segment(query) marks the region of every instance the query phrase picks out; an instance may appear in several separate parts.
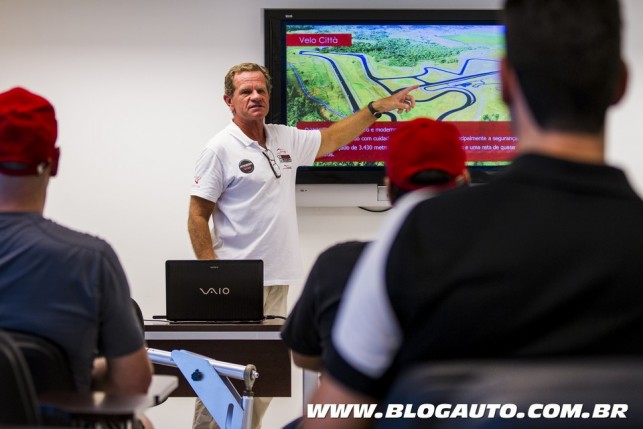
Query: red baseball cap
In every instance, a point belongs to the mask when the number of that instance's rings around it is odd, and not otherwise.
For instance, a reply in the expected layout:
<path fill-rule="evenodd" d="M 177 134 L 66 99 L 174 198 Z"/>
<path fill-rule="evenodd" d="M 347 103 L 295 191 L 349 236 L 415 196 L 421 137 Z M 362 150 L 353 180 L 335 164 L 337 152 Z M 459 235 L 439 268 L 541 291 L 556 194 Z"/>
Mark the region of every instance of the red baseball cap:
<path fill-rule="evenodd" d="M 423 187 L 423 185 L 411 182 L 414 175 L 422 171 L 429 170 L 440 170 L 450 175 L 455 183 L 466 171 L 465 161 L 466 157 L 460 139 L 460 135 L 455 126 L 447 122 L 437 121 L 426 118 L 418 118 L 401 124 L 390 136 L 386 166 L 386 171 L 390 181 L 398 187 L 405 190 L 414 190 Z"/>
<path fill-rule="evenodd" d="M 13 176 L 40 175 L 50 163 L 51 169 L 50 175 L 55 176 L 59 157 L 59 150 L 55 145 L 57 137 L 57 123 L 53 106 L 45 99 L 22 88 L 18 87 L 0 94 L 0 173 Z"/>

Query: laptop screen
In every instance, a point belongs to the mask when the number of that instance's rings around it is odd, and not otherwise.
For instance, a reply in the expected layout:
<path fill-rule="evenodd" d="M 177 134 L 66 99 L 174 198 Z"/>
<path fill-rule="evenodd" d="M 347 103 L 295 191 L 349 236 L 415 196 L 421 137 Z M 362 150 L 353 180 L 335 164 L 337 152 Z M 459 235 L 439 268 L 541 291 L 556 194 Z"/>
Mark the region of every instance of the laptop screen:
<path fill-rule="evenodd" d="M 167 260 L 166 265 L 166 307 L 168 320 L 178 322 L 182 321 L 199 322 L 241 322 L 263 320 L 263 261 L 259 260 Z"/>

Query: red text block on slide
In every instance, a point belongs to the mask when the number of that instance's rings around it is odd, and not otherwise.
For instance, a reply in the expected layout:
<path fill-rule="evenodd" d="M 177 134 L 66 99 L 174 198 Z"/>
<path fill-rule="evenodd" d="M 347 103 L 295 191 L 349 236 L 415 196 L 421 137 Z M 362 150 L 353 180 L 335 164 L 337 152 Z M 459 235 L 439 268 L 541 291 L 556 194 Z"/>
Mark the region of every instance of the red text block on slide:
<path fill-rule="evenodd" d="M 298 33 L 294 34 L 286 34 L 286 45 L 290 47 L 291 46 L 352 46 L 352 34 L 348 33 L 334 34 L 311 34 Z"/>
<path fill-rule="evenodd" d="M 510 122 L 450 122 L 457 127 L 461 135 L 461 142 L 466 153 L 468 163 L 505 163 L 510 161 L 516 156 L 518 144 L 517 138 L 512 133 Z M 377 122 L 372 125 L 354 141 L 332 153 L 317 159 L 316 162 L 367 162 L 372 163 L 385 161 L 390 134 L 404 122 Z M 330 126 L 333 122 L 299 122 L 296 126 L 300 129 L 322 129 Z"/>

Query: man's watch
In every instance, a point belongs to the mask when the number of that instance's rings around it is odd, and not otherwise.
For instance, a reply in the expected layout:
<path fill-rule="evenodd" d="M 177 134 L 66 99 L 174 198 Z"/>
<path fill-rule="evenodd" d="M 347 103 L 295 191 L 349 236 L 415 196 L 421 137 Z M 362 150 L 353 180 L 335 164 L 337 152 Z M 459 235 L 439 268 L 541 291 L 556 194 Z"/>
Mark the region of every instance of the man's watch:
<path fill-rule="evenodd" d="M 371 114 L 376 118 L 380 118 L 382 115 L 382 113 L 376 110 L 373 105 L 374 101 L 372 101 L 368 103 L 367 107 Z"/>

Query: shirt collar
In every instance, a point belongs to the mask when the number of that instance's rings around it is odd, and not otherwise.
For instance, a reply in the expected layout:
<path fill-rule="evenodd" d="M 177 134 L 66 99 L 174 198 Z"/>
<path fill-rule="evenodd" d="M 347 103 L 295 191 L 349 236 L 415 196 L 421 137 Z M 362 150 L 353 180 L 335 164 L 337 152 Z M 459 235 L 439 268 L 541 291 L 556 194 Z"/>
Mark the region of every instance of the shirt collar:
<path fill-rule="evenodd" d="M 250 138 L 241 130 L 237 124 L 231 121 L 227 128 L 227 129 L 231 136 L 232 136 L 246 146 L 251 146 L 253 143 L 260 147 L 258 142 Z M 264 131 L 266 134 L 266 141 L 268 142 L 270 136 L 268 128 L 264 126 Z"/>
<path fill-rule="evenodd" d="M 624 172 L 617 168 L 603 164 L 591 164 L 575 162 L 536 154 L 527 154 L 517 157 L 502 175 L 515 180 L 532 182 L 537 184 L 546 185 L 562 189 L 567 189 L 595 194 L 608 194 L 631 198 L 638 198 L 638 196 L 628 181 Z"/>

